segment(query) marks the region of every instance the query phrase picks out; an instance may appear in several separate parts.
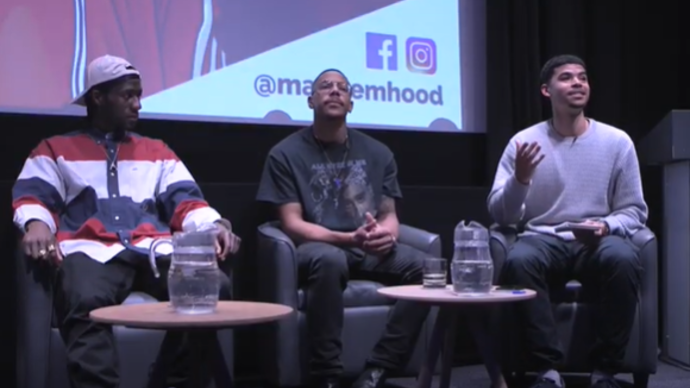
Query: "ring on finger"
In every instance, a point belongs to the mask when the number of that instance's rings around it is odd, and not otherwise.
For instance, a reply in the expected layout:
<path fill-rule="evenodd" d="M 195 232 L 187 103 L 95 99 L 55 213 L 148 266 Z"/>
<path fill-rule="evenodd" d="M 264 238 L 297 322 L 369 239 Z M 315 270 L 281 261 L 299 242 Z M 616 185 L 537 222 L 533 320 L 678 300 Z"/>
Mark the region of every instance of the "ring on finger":
<path fill-rule="evenodd" d="M 38 250 L 40 251 L 38 252 L 40 256 L 45 256 L 47 253 L 48 252 L 44 249 L 40 249 L 42 250 Z"/>
<path fill-rule="evenodd" d="M 49 245 L 47 249 L 48 249 L 48 252 L 54 252 L 56 250 L 55 246 L 51 244 L 52 245 Z"/>

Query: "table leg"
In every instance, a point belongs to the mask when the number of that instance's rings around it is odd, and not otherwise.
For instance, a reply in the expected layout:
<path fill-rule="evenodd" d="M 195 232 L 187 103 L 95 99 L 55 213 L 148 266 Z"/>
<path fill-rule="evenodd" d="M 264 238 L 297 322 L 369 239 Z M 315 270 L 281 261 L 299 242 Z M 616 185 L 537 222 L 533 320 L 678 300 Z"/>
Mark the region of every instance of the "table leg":
<path fill-rule="evenodd" d="M 225 361 L 219 341 L 216 330 L 195 330 L 189 332 L 189 341 L 192 360 L 190 375 L 190 387 L 207 387 L 210 382 L 213 382 L 216 388 L 232 388 L 233 382 Z"/>
<path fill-rule="evenodd" d="M 466 310 L 466 314 L 468 325 L 492 382 L 492 387 L 508 387 L 503 376 L 500 358 L 500 341 L 498 340 L 498 327 L 496 306 L 469 306 Z"/>
<path fill-rule="evenodd" d="M 442 366 L 441 371 L 439 388 L 449 388 L 451 381 L 451 375 L 455 350 L 456 340 L 457 335 L 458 309 L 450 307 L 452 308 L 448 308 L 449 320 L 445 335 L 443 347 L 441 355 Z"/>
<path fill-rule="evenodd" d="M 440 354 L 442 364 L 439 388 L 450 388 L 451 374 L 457 330 L 457 322 L 459 314 L 466 318 L 471 332 L 485 365 L 492 382 L 492 387 L 508 387 L 502 374 L 499 352 L 500 344 L 497 340 L 497 326 L 495 310 L 494 306 L 440 306 L 437 318 L 427 350 L 426 358 L 421 368 L 417 383 L 417 388 L 430 388 L 434 369 Z"/>
<path fill-rule="evenodd" d="M 166 380 L 185 334 L 189 335 L 188 342 L 190 357 L 190 367 L 189 386 L 202 388 L 212 386 L 219 388 L 232 388 L 233 382 L 225 361 L 217 335 L 217 331 L 212 329 L 206 330 L 199 329 L 187 332 L 179 331 L 171 331 L 167 332 L 162 344 L 152 372 L 150 376 L 148 388 L 167 388 Z"/>
<path fill-rule="evenodd" d="M 427 351 L 426 358 L 422 365 L 417 381 L 417 388 L 430 388 L 433 374 L 441 349 L 446 333 L 455 313 L 453 308 L 445 308 L 441 305 L 437 317 L 428 346 Z"/>
<path fill-rule="evenodd" d="M 183 342 L 185 333 L 180 331 L 168 331 L 165 336 L 160 347 L 156 360 L 149 375 L 148 388 L 167 388 L 167 377 L 171 371 L 171 370 L 179 349 Z"/>

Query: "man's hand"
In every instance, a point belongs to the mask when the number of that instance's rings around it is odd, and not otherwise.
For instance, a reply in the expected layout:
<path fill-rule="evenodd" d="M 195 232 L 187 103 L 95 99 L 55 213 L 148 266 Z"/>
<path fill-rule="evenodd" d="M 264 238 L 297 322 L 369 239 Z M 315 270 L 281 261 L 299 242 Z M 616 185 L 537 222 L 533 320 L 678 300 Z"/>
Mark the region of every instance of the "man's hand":
<path fill-rule="evenodd" d="M 364 225 L 360 226 L 358 229 L 353 232 L 353 239 L 356 246 L 360 248 L 364 249 L 364 243 L 369 240 L 369 237 L 371 233 L 377 226 L 376 220 L 371 217 L 369 213 L 367 213 L 368 217 Z"/>
<path fill-rule="evenodd" d="M 515 176 L 518 181 L 524 185 L 529 184 L 539 163 L 544 159 L 545 155 L 541 153 L 541 148 L 536 142 L 530 143 L 522 143 L 516 142 L 515 172 Z"/>
<path fill-rule="evenodd" d="M 230 228 L 222 222 L 217 222 L 216 224 L 219 228 L 219 232 L 217 236 L 216 247 L 217 254 L 219 259 L 223 261 L 226 259 L 229 254 L 235 254 L 239 249 L 241 243 L 241 239 L 237 236 L 231 232 Z"/>
<path fill-rule="evenodd" d="M 591 244 L 595 243 L 598 239 L 604 236 L 609 234 L 608 227 L 606 223 L 597 221 L 588 220 L 580 224 L 589 225 L 599 227 L 595 230 L 587 230 L 577 229 L 573 230 L 573 234 L 577 240 L 585 244 Z"/>
<path fill-rule="evenodd" d="M 23 238 L 23 242 L 25 253 L 26 255 L 39 260 L 50 260 L 57 264 L 62 263 L 62 256 L 54 234 L 51 231 L 47 224 L 41 221 L 35 220 L 29 222 L 26 226 L 26 232 Z"/>
<path fill-rule="evenodd" d="M 366 214 L 366 222 L 365 227 L 369 228 L 366 240 L 362 243 L 362 249 L 367 253 L 378 256 L 383 256 L 390 252 L 396 242 L 395 238 L 389 230 L 383 226 L 377 223 L 376 219 L 368 212 Z"/>

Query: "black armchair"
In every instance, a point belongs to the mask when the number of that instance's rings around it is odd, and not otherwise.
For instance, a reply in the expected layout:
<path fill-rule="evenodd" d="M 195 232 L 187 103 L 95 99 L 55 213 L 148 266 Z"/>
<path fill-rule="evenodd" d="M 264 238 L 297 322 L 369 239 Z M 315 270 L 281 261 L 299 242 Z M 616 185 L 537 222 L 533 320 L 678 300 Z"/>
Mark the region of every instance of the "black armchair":
<path fill-rule="evenodd" d="M 65 348 L 58 331 L 53 306 L 52 284 L 55 277 L 54 268 L 45 262 L 32 260 L 25 256 L 19 247 L 16 251 L 17 287 L 17 386 L 25 388 L 69 388 Z M 155 362 L 165 331 L 136 329 L 114 326 L 114 332 L 118 341 L 120 360 L 121 387 L 142 387 L 146 385 L 150 367 Z M 221 346 L 231 373 L 233 369 L 233 339 L 231 331 L 222 331 L 220 336 Z M 133 292 L 123 304 L 149 303 L 157 301 L 152 297 L 143 293 Z"/>
<path fill-rule="evenodd" d="M 636 388 L 646 388 L 650 374 L 656 373 L 658 350 L 658 314 L 657 303 L 658 288 L 657 239 L 651 230 L 645 228 L 634 234 L 632 241 L 640 250 L 640 259 L 643 270 L 640 301 L 625 359 L 624 372 L 632 373 Z M 592 296 L 575 281 L 569 281 L 564 290 L 552 290 L 551 298 L 559 334 L 565 355 L 564 372 L 578 373 L 589 372 L 587 356 L 594 337 Z M 515 242 L 517 234 L 515 229 L 508 228 L 492 227 L 490 245 L 497 276 L 506 258 L 509 247 Z M 512 372 L 525 373 L 527 366 L 522 363 L 525 357 L 520 357 L 519 336 L 514 330 L 508 330 L 509 341 L 504 342 L 510 345 L 506 352 L 505 369 Z M 506 313 L 510 313 L 510 309 L 506 309 Z M 510 322 L 511 318 L 503 321 Z"/>
<path fill-rule="evenodd" d="M 290 238 L 283 233 L 275 221 L 258 226 L 258 282 L 259 296 L 262 301 L 283 304 L 293 307 L 298 313 L 287 319 L 261 328 L 261 371 L 271 384 L 282 386 L 296 386 L 304 384 L 308 375 L 308 348 L 306 334 L 306 322 L 304 310 L 305 299 L 302 285 L 298 283 L 297 268 L 295 258 L 296 249 Z M 391 306 L 395 301 L 378 294 L 377 289 L 383 286 L 374 282 L 361 280 L 350 280 L 344 293 L 345 313 L 344 319 L 342 359 L 346 376 L 352 376 L 361 371 L 370 352 L 382 334 Z M 439 236 L 401 224 L 399 241 L 426 252 L 436 257 L 441 256 L 441 245 Z M 409 375 L 416 374 L 420 367 L 435 315 L 434 310 L 425 324 L 404 374 Z"/>

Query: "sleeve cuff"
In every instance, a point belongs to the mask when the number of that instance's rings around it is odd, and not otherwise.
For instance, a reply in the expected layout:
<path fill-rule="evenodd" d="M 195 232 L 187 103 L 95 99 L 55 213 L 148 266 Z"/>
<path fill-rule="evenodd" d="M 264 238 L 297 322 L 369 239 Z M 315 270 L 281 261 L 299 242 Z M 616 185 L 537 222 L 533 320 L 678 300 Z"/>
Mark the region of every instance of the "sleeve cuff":
<path fill-rule="evenodd" d="M 225 227 L 230 233 L 232 230 L 232 225 L 230 221 L 226 219 L 222 218 L 218 220 L 215 222 Z"/>
<path fill-rule="evenodd" d="M 17 208 L 14 214 L 14 224 L 23 231 L 26 231 L 26 224 L 32 220 L 38 220 L 43 222 L 48 225 L 49 228 L 53 234 L 57 234 L 57 226 L 51 213 L 43 206 L 35 204 L 26 204 Z"/>
<path fill-rule="evenodd" d="M 194 231 L 199 229 L 205 225 L 210 225 L 222 219 L 220 215 L 217 211 L 210 207 L 204 207 L 191 210 L 185 217 L 182 224 L 182 230 L 185 232 Z"/>
<path fill-rule="evenodd" d="M 622 230 L 622 226 L 619 220 L 614 216 L 610 216 L 605 218 L 604 217 L 603 222 L 608 226 L 609 234 L 610 235 L 620 235 Z"/>

